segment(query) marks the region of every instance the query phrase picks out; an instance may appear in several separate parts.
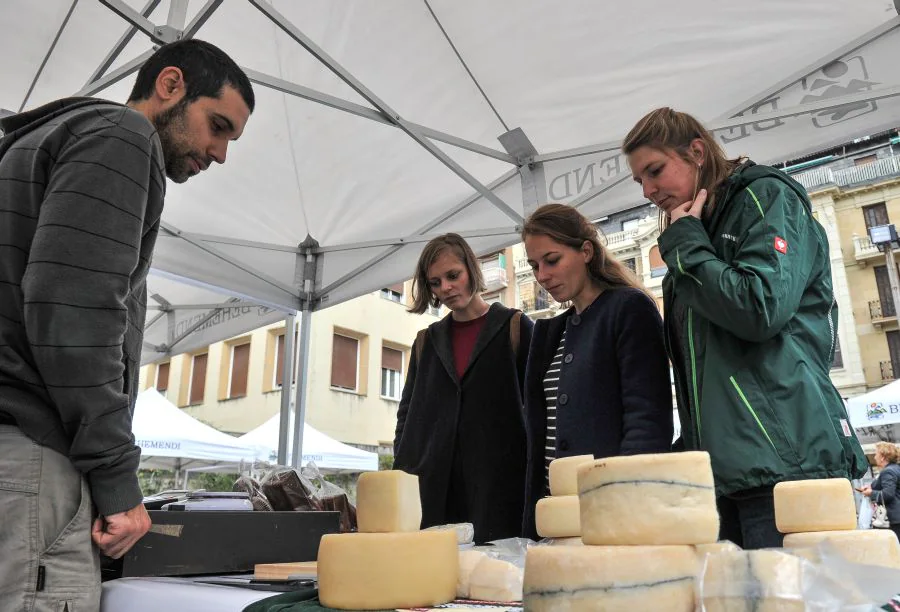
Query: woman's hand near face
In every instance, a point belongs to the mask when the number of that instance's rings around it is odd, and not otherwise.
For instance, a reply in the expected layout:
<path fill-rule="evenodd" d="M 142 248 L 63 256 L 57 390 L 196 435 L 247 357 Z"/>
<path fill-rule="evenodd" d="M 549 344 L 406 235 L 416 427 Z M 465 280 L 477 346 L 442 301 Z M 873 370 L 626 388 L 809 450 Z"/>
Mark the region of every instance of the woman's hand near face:
<path fill-rule="evenodd" d="M 702 214 L 702 210 L 707 197 L 707 189 L 701 189 L 693 201 L 688 201 L 674 208 L 670 214 L 670 221 L 673 223 L 684 217 L 691 216 L 700 219 Z"/>

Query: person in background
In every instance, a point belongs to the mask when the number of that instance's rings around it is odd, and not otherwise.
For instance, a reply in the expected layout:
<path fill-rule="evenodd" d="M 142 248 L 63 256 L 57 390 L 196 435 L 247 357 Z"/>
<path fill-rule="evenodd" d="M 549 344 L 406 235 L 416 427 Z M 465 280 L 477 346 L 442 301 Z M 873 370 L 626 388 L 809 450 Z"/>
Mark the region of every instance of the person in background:
<path fill-rule="evenodd" d="M 448 307 L 450 314 L 421 332 L 414 341 L 408 373 L 399 407 L 394 445 L 394 468 L 418 475 L 423 512 L 422 527 L 463 522 L 473 523 L 476 543 L 519 536 L 524 495 L 525 459 L 525 432 L 522 408 L 522 383 L 533 323 L 522 313 L 497 303 L 488 305 L 481 296 L 484 286 L 480 265 L 469 245 L 457 234 L 446 234 L 428 242 L 418 261 L 413 282 L 413 305 L 409 312 L 421 314 L 429 307 Z"/>
<path fill-rule="evenodd" d="M 610 256 L 600 241 L 596 227 L 570 205 L 550 204 L 540 207 L 526 220 L 522 236 L 530 265 L 539 284 L 559 303 L 571 302 L 571 308 L 551 319 L 536 321 L 525 378 L 525 405 L 528 439 L 526 495 L 523 532 L 526 537 L 536 538 L 535 503 L 549 492 L 549 462 L 560 457 L 589 454 L 599 457 L 667 452 L 671 449 L 673 434 L 673 407 L 669 370 L 663 343 L 662 322 L 656 303 L 642 287 L 632 271 Z"/>
<path fill-rule="evenodd" d="M 167 177 L 180 184 L 214 163 L 225 163 L 227 146 L 242 133 L 255 104 L 251 83 L 234 61 L 214 45 L 197 40 L 184 40 L 160 47 L 141 68 L 127 105 L 89 98 L 67 98 L 2 120 L 4 136 L 0 142 L 0 515 L 0 610 L 99 610 L 100 600 L 99 551 L 115 559 L 125 554 L 151 527 L 136 474 L 141 456 L 131 430 L 137 388 L 146 304 L 146 278 L 159 228 Z"/>
<path fill-rule="evenodd" d="M 838 477 L 854 479 L 864 474 L 867 464 L 840 397 L 829 377 L 837 335 L 838 311 L 832 287 L 828 240 L 814 216 L 805 188 L 780 171 L 742 159 L 728 159 L 714 137 L 693 116 L 662 107 L 641 118 L 624 140 L 623 148 L 636 183 L 661 212 L 660 253 L 669 270 L 663 282 L 666 339 L 674 374 L 682 435 L 680 448 L 710 452 L 721 521 L 720 537 L 748 549 L 782 546 L 783 538 L 775 526 L 773 487 L 780 481 Z"/>
<path fill-rule="evenodd" d="M 875 504 L 885 506 L 891 530 L 895 533 L 900 541 L 900 464 L 900 449 L 894 444 L 886 442 L 878 442 L 876 446 L 876 450 L 874 458 L 876 466 L 881 470 L 878 477 L 869 485 L 862 489 L 862 493 Z"/>

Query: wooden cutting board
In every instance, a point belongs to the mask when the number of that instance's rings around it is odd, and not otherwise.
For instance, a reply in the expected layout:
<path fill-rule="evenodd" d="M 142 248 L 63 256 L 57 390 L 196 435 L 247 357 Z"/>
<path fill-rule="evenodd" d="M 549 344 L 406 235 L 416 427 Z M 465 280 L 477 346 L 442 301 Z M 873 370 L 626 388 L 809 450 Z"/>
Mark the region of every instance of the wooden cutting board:
<path fill-rule="evenodd" d="M 254 570 L 254 578 L 260 580 L 286 580 L 290 578 L 313 579 L 317 578 L 317 562 L 313 561 L 307 562 L 276 563 L 272 564 L 256 564 Z"/>

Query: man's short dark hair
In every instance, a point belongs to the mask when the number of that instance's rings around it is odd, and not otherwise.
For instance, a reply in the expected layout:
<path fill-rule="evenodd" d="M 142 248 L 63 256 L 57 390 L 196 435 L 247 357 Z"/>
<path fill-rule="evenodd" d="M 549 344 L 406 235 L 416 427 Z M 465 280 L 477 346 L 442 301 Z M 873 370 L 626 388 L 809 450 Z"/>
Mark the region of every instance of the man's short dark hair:
<path fill-rule="evenodd" d="M 162 46 L 143 64 L 138 73 L 136 81 L 128 100 L 129 102 L 149 99 L 152 95 L 158 75 L 165 68 L 171 66 L 179 68 L 183 74 L 186 90 L 184 102 L 190 103 L 200 97 L 219 98 L 223 88 L 226 84 L 236 88 L 252 113 L 255 105 L 255 97 L 250 81 L 244 72 L 227 54 L 217 47 L 205 41 L 194 39 L 175 41 Z"/>

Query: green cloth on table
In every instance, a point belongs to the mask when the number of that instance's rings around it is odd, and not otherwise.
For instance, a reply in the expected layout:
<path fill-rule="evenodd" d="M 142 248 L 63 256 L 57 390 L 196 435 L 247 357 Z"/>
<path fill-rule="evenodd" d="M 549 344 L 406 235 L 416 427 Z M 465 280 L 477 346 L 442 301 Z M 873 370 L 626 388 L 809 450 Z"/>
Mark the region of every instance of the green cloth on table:
<path fill-rule="evenodd" d="M 317 589 L 310 588 L 281 594 L 258 601 L 244 608 L 243 612 L 343 612 L 324 606 L 319 602 Z M 378 612 L 396 612 L 393 610 L 388 611 L 375 611 Z"/>

